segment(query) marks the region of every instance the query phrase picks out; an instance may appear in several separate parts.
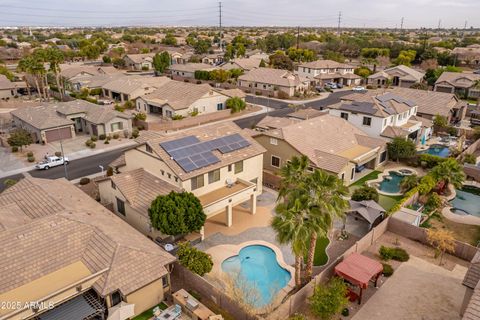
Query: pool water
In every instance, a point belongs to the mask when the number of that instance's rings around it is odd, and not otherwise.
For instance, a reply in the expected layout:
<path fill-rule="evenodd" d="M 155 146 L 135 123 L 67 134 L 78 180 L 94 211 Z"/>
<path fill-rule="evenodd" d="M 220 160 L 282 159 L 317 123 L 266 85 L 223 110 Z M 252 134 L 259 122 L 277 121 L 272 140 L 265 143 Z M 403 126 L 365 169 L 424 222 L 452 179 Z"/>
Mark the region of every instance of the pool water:
<path fill-rule="evenodd" d="M 440 145 L 431 145 L 427 150 L 422 152 L 422 153 L 426 153 L 432 155 L 438 156 L 444 158 L 448 157 L 450 155 L 450 151 L 448 146 Z"/>
<path fill-rule="evenodd" d="M 380 190 L 387 193 L 400 193 L 400 183 L 403 179 L 405 176 L 399 173 L 394 171 L 390 171 L 388 176 L 383 178 L 383 180 L 379 185 L 379 190 Z"/>
<path fill-rule="evenodd" d="M 461 190 L 457 189 L 456 192 L 456 196 L 451 202 L 454 212 L 460 214 L 467 214 L 480 217 L 480 189 L 471 187 L 469 188 L 465 188 Z"/>
<path fill-rule="evenodd" d="M 252 290 L 252 294 L 256 295 L 255 304 L 256 307 L 262 307 L 272 302 L 274 298 L 281 289 L 287 285 L 291 278 L 290 272 L 280 266 L 275 253 L 272 249 L 262 245 L 253 245 L 242 248 L 237 256 L 233 256 L 226 259 L 222 262 L 222 271 L 229 273 L 238 274 L 238 279 L 244 282 L 241 285 L 242 288 L 247 287 Z"/>

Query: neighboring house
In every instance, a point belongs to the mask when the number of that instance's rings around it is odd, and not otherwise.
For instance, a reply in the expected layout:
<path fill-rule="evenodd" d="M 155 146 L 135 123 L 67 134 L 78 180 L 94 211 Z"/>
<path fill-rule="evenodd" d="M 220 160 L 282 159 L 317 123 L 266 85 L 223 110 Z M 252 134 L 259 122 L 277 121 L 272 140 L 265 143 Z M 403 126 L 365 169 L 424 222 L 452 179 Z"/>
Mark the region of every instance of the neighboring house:
<path fill-rule="evenodd" d="M 166 77 L 134 76 L 129 76 L 125 77 L 121 77 L 105 83 L 102 87 L 103 96 L 119 102 L 124 102 L 135 99 L 146 94 L 151 93 L 164 84 L 172 80 Z"/>
<path fill-rule="evenodd" d="M 368 200 L 360 201 L 349 200 L 350 208 L 346 211 L 347 215 L 347 224 L 349 219 L 358 220 L 363 220 L 367 223 L 368 229 L 367 231 L 369 231 L 381 222 L 385 216 L 385 209 L 376 202 L 372 200 Z"/>
<path fill-rule="evenodd" d="M 9 99 L 14 97 L 17 96 L 17 88 L 15 84 L 16 83 L 11 82 L 5 75 L 0 74 L 0 99 Z"/>
<path fill-rule="evenodd" d="M 387 89 L 369 90 L 364 93 L 356 93 L 342 97 L 342 100 L 361 101 L 367 97 L 381 95 L 387 92 L 389 92 L 404 99 L 414 101 L 418 107 L 416 115 L 429 120 L 433 120 L 436 115 L 440 115 L 446 117 L 448 121 L 452 122 L 462 120 L 465 118 L 466 110 L 466 102 L 460 100 L 453 94 L 432 91 L 411 89 L 407 88 L 396 87 Z"/>
<path fill-rule="evenodd" d="M 361 84 L 361 77 L 355 74 L 354 73 L 354 67 L 350 65 L 336 62 L 331 60 L 318 60 L 300 64 L 296 69 L 295 73 L 302 77 L 308 78 L 309 79 L 316 84 L 324 85 L 325 83 L 330 82 L 340 83 L 347 86 L 356 85 Z"/>
<path fill-rule="evenodd" d="M 340 117 L 351 123 L 368 134 L 373 137 L 383 137 L 391 139 L 398 137 L 407 138 L 412 140 L 416 143 L 424 142 L 429 139 L 432 133 L 431 126 L 425 128 L 421 121 L 414 120 L 418 107 L 415 101 L 405 99 L 393 93 L 387 92 L 387 93 L 374 96 L 366 95 L 357 95 L 358 100 L 346 100 L 328 107 L 328 112 L 332 115 Z"/>
<path fill-rule="evenodd" d="M 170 271 L 175 258 L 98 203 L 67 180 L 54 180 L 26 177 L 0 194 L 0 239 L 1 245 L 0 301 L 15 301 L 16 305 L 6 305 L 0 311 L 0 318 L 12 320 L 23 319 L 106 319 L 108 308 L 124 303 L 133 305 L 135 316 L 166 299 L 171 289 Z"/>
<path fill-rule="evenodd" d="M 311 119 L 325 114 L 329 111 L 325 111 L 316 109 L 309 107 L 310 108 L 301 109 L 292 113 L 288 114 L 288 118 L 294 119 L 305 120 Z"/>
<path fill-rule="evenodd" d="M 470 98 L 475 99 L 480 98 L 480 74 L 469 73 L 444 72 L 440 76 L 435 83 L 434 91 L 450 93 L 454 93 L 463 98 Z"/>
<path fill-rule="evenodd" d="M 216 69 L 215 67 L 209 64 L 201 63 L 188 63 L 184 64 L 175 64 L 170 66 L 169 69 L 171 72 L 172 76 L 176 76 L 178 77 L 194 79 L 195 77 L 195 71 L 211 71 Z"/>
<path fill-rule="evenodd" d="M 277 95 L 281 92 L 285 95 L 291 97 L 298 93 L 306 91 L 309 87 L 309 83 L 308 79 L 298 76 L 287 70 L 266 68 L 254 68 L 245 74 L 240 76 L 238 79 L 238 85 L 241 89 L 251 91 L 251 93 L 262 92 L 269 94 Z"/>
<path fill-rule="evenodd" d="M 225 95 L 230 98 L 239 98 L 245 101 L 246 97 L 246 93 L 243 91 L 237 88 L 232 88 L 234 89 L 230 89 L 216 90 L 218 91 L 222 94 Z"/>
<path fill-rule="evenodd" d="M 474 68 L 478 68 L 480 65 L 480 44 L 473 44 L 466 47 L 457 47 L 452 50 L 452 54 L 456 56 L 456 60 L 461 64 L 469 66 Z"/>
<path fill-rule="evenodd" d="M 222 63 L 223 63 L 223 54 L 221 53 L 212 53 L 214 54 L 209 54 L 203 57 L 202 58 L 202 63 L 207 64 L 214 66 L 216 66 Z"/>
<path fill-rule="evenodd" d="M 384 70 L 369 76 L 367 82 L 369 85 L 378 86 L 385 86 L 388 84 L 395 86 L 406 88 L 410 88 L 413 84 L 417 83 L 421 83 L 425 74 L 423 71 L 418 71 L 404 65 L 399 65 L 394 67 L 388 68 Z"/>
<path fill-rule="evenodd" d="M 225 225 L 232 226 L 232 208 L 244 202 L 249 202 L 252 214 L 256 213 L 256 197 L 262 193 L 262 162 L 265 149 L 232 122 L 216 124 L 190 129 L 171 135 L 152 134 L 138 139 L 139 145 L 125 152 L 124 165 L 117 168 L 121 173 L 98 183 L 101 201 L 104 205 L 112 205 L 116 213 L 137 229 L 152 238 L 165 236 L 158 231 L 152 229 L 147 210 L 153 200 L 159 195 L 181 190 L 191 192 L 199 198 L 208 219 L 220 213 L 225 213 Z"/>
<path fill-rule="evenodd" d="M 136 107 L 137 111 L 149 114 L 157 114 L 163 117 L 171 119 L 174 116 L 180 115 L 185 117 L 193 113 L 200 114 L 215 112 L 226 108 L 226 100 L 230 97 L 219 91 L 213 89 L 209 84 L 193 84 L 180 81 L 169 81 L 164 84 L 151 93 L 143 95 L 136 99 Z"/>
<path fill-rule="evenodd" d="M 340 117 L 325 114 L 308 120 L 298 121 L 292 119 L 282 127 L 255 133 L 253 137 L 268 151 L 264 154 L 264 173 L 271 176 L 277 175 L 280 169 L 294 156 L 306 155 L 309 159 L 311 168 L 322 169 L 337 176 L 343 180 L 345 185 L 349 185 L 355 181 L 356 172 L 361 171 L 365 168 L 374 169 L 387 160 L 386 143 L 384 139 L 371 137 L 366 133 Z"/>
<path fill-rule="evenodd" d="M 470 263 L 470 265 L 464 278 L 462 283 L 466 288 L 466 289 L 460 313 L 463 317 L 462 316 L 462 320 L 480 320 L 480 250 L 478 250 Z"/>
<path fill-rule="evenodd" d="M 133 71 L 151 70 L 153 67 L 152 62 L 153 64 L 153 58 L 155 54 L 156 53 L 147 53 L 145 54 L 129 54 L 125 55 L 123 59 L 125 62 L 125 66 L 129 69 Z"/>
<path fill-rule="evenodd" d="M 120 133 L 132 131 L 132 116 L 113 110 L 112 107 L 101 106 L 82 100 L 73 100 L 73 101 L 34 107 L 25 107 L 17 109 L 11 112 L 16 127 L 23 128 L 31 133 L 36 143 L 48 143 L 60 140 L 69 139 L 75 137 L 76 133 L 83 133 L 93 135 Z"/>
<path fill-rule="evenodd" d="M 107 76 L 122 76 L 123 74 L 117 69 L 111 66 L 102 66 L 86 65 L 82 63 L 75 63 L 71 64 L 60 64 L 60 76 L 63 80 L 65 84 L 67 90 L 75 91 L 79 91 L 85 86 L 84 83 L 89 81 L 92 78 L 100 76 L 106 77 Z"/>
<path fill-rule="evenodd" d="M 262 58 L 267 65 L 268 63 L 268 56 L 265 57 L 267 58 L 258 57 L 240 58 L 236 58 L 224 63 L 219 67 L 222 69 L 227 70 L 236 69 L 240 69 L 246 71 L 244 72 L 249 71 L 255 68 L 259 68 L 262 60 Z"/>

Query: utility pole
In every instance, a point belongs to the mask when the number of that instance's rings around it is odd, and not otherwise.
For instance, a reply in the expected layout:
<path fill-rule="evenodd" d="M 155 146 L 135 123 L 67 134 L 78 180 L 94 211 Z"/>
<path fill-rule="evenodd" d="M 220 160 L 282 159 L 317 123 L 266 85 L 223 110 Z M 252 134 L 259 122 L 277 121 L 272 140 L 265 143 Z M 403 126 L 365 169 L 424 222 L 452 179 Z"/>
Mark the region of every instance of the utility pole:
<path fill-rule="evenodd" d="M 339 36 L 340 34 L 341 20 L 342 16 L 342 12 L 340 11 L 339 10 L 338 19 L 338 21 L 337 32 Z"/>
<path fill-rule="evenodd" d="M 400 30 L 401 34 L 403 32 L 404 18 L 404 17 L 401 18 Z"/>
<path fill-rule="evenodd" d="M 298 26 L 297 29 L 297 34 L 296 45 L 296 49 L 300 48 L 299 47 L 299 40 L 300 30 L 300 26 Z"/>
<path fill-rule="evenodd" d="M 439 32 L 441 28 L 441 23 L 442 21 L 443 20 L 439 19 L 438 26 L 437 28 Z"/>
<path fill-rule="evenodd" d="M 219 1 L 219 45 L 222 52 L 223 52 L 222 28 L 222 3 L 223 2 Z"/>
<path fill-rule="evenodd" d="M 464 26 L 462 34 L 462 40 L 464 39 L 467 28 L 467 22 L 469 21 L 465 20 Z"/>

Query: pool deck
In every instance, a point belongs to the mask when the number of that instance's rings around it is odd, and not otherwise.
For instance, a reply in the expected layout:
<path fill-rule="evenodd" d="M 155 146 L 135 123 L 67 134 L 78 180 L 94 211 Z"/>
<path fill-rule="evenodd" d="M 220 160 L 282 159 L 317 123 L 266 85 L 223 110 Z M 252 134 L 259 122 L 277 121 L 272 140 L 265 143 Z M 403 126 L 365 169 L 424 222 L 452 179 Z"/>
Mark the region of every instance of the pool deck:
<path fill-rule="evenodd" d="M 448 203 L 456 197 L 456 193 L 455 188 L 451 185 L 449 185 L 448 190 L 448 195 L 444 197 L 448 204 L 447 206 L 442 209 L 442 215 L 446 218 L 454 222 L 461 223 L 461 224 L 480 225 L 480 217 L 475 216 L 466 214 L 463 215 L 452 212 L 453 207 Z M 468 181 L 463 184 L 466 186 L 474 186 L 480 188 L 480 183 L 475 182 L 471 181 Z"/>
<path fill-rule="evenodd" d="M 400 196 L 404 194 L 405 193 L 400 192 L 396 193 L 391 193 L 380 190 L 376 185 L 381 183 L 384 179 L 386 177 L 390 175 L 389 171 L 395 171 L 401 173 L 399 170 L 408 170 L 412 171 L 412 174 L 417 175 L 418 177 L 419 173 L 417 170 L 410 167 L 404 166 L 395 166 L 393 167 L 389 167 L 384 169 L 383 173 L 379 175 L 377 179 L 367 181 L 368 185 L 375 188 L 378 192 L 380 194 L 388 196 Z"/>

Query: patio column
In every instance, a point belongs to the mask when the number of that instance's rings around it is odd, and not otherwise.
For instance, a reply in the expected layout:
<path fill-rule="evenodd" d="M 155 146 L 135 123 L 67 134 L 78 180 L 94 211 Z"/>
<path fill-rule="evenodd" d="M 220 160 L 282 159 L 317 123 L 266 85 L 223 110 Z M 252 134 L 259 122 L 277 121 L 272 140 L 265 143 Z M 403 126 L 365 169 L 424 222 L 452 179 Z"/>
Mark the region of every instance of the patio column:
<path fill-rule="evenodd" d="M 230 204 L 228 204 L 226 208 L 227 220 L 226 226 L 231 227 L 232 223 L 232 205 Z"/>
<path fill-rule="evenodd" d="M 205 229 L 203 225 L 200 230 L 201 240 L 203 241 L 205 238 Z"/>
<path fill-rule="evenodd" d="M 253 216 L 256 212 L 256 207 L 257 197 L 255 193 L 254 192 L 251 196 L 250 200 L 251 204 L 250 202 L 251 213 Z"/>

